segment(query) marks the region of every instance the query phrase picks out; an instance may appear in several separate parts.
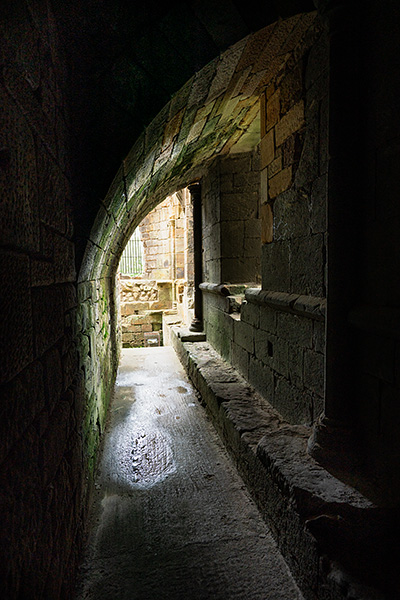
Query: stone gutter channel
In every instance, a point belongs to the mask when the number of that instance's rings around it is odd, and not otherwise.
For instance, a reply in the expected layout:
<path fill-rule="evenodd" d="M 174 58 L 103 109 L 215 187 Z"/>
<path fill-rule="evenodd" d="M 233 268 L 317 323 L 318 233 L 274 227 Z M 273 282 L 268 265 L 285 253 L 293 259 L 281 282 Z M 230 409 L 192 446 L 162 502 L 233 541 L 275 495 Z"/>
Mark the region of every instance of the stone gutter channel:
<path fill-rule="evenodd" d="M 391 566 L 393 557 L 388 546 L 388 532 L 393 524 L 393 516 L 389 510 L 378 507 L 356 490 L 336 478 L 316 462 L 307 452 L 307 442 L 311 432 L 310 428 L 286 423 L 279 414 L 229 363 L 225 362 L 206 340 L 204 333 L 195 334 L 177 326 L 171 326 L 170 338 L 175 350 L 201 398 L 217 429 L 275 538 L 297 582 L 306 598 L 312 600 L 382 600 L 393 597 L 393 591 L 387 597 L 387 586 L 393 590 L 393 583 L 390 579 L 397 570 Z"/>

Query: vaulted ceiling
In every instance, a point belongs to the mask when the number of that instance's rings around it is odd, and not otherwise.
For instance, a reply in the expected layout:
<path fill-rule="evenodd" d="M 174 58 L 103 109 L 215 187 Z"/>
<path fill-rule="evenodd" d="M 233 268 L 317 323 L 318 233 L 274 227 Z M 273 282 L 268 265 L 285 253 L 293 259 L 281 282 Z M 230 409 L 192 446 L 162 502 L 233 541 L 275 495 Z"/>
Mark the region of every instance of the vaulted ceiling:
<path fill-rule="evenodd" d="M 72 109 L 71 119 L 74 126 L 77 168 L 91 184 L 87 193 L 103 197 L 120 163 L 143 130 L 184 83 L 196 72 L 232 44 L 280 18 L 316 9 L 312 0 L 186 0 L 178 0 L 161 3 L 126 0 L 70 0 L 56 3 L 56 21 L 69 64 L 69 90 Z"/>

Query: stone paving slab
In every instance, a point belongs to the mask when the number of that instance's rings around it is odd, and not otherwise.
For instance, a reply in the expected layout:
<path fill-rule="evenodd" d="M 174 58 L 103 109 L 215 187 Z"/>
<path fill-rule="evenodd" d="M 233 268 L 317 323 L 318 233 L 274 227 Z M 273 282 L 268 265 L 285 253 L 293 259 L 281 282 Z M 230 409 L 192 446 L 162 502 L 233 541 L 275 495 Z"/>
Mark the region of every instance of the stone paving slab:
<path fill-rule="evenodd" d="M 100 468 L 96 483 L 96 495 L 91 518 L 92 527 L 78 594 L 78 600 L 253 600 L 299 600 L 303 599 L 266 525 L 229 457 L 185 373 L 172 347 L 123 349 Z"/>

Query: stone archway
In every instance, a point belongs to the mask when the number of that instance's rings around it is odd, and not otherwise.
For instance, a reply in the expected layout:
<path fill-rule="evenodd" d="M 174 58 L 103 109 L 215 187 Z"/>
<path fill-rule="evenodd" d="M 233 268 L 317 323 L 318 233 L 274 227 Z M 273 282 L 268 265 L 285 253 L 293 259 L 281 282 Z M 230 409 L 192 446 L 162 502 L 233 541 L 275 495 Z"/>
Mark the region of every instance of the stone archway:
<path fill-rule="evenodd" d="M 81 307 L 78 326 L 81 331 L 81 361 L 87 368 L 86 390 L 88 413 L 85 422 L 86 446 L 92 463 L 99 436 L 103 428 L 106 411 L 118 363 L 119 347 L 116 330 L 116 305 L 114 277 L 122 251 L 133 230 L 148 213 L 168 195 L 202 177 L 213 159 L 249 150 L 260 142 L 260 97 L 279 72 L 296 60 L 296 50 L 301 40 L 306 39 L 309 46 L 320 33 L 320 24 L 313 28 L 316 12 L 279 21 L 241 40 L 199 71 L 175 94 L 138 139 L 121 165 L 96 217 L 87 245 L 79 276 Z"/>

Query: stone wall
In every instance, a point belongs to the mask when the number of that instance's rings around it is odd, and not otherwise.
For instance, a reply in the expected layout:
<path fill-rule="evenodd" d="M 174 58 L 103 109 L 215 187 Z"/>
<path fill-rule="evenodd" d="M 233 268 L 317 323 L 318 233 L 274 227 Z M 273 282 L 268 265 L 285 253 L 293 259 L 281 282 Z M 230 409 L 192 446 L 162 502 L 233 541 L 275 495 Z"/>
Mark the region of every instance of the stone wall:
<path fill-rule="evenodd" d="M 259 154 L 257 149 L 255 152 L 240 153 L 216 159 L 203 181 L 202 197 L 203 215 L 204 280 L 211 282 L 237 283 L 247 281 L 256 283 L 260 281 L 260 272 L 261 250 L 259 208 Z"/>
<path fill-rule="evenodd" d="M 226 286 L 227 291 L 221 295 L 221 289 L 204 286 L 205 322 L 207 337 L 224 358 L 230 362 L 292 423 L 312 424 L 323 410 L 324 386 L 324 331 L 326 250 L 327 122 L 325 117 L 327 104 L 327 40 L 318 21 L 306 31 L 301 43 L 268 85 L 260 100 L 261 128 L 260 158 L 256 152 L 247 155 L 227 157 L 214 164 L 204 179 L 203 205 L 204 217 L 204 277 L 207 282 L 215 283 L 228 282 L 245 284 L 242 290 Z M 258 253 L 262 250 L 262 290 L 248 284 L 259 281 Z M 239 304 L 233 297 L 240 294 Z"/>
<path fill-rule="evenodd" d="M 160 343 L 162 346 L 162 319 L 163 311 L 173 309 L 173 287 L 175 282 L 171 281 L 160 281 L 140 279 L 134 279 L 127 276 L 121 276 L 119 281 L 122 340 L 122 347 L 138 347 L 145 346 L 145 339 L 150 332 L 159 332 L 160 338 Z"/>
<path fill-rule="evenodd" d="M 144 218 L 139 227 L 143 241 L 145 265 L 142 277 L 146 279 L 169 280 L 185 278 L 185 252 L 187 233 L 186 221 L 190 219 L 190 197 L 189 192 L 185 189 L 180 192 L 169 196 Z"/>
<path fill-rule="evenodd" d="M 0 234 L 1 238 L 0 269 L 2 283 L 0 337 L 3 350 L 0 363 L 1 405 L 0 434 L 1 527 L 0 538 L 0 566 L 1 596 L 9 600 L 20 598 L 72 598 L 75 566 L 81 548 L 82 530 L 87 501 L 85 479 L 87 468 L 84 439 L 81 434 L 84 406 L 83 372 L 79 369 L 76 319 L 78 304 L 73 235 L 73 193 L 71 183 L 70 139 L 66 61 L 50 3 L 5 3 L 1 8 L 0 89 Z"/>
<path fill-rule="evenodd" d="M 260 145 L 261 169 L 261 208 L 263 251 L 262 289 L 320 297 L 325 295 L 325 237 L 327 226 L 326 222 L 327 154 L 328 52 L 327 37 L 316 24 L 305 37 L 302 46 L 268 87 L 261 97 L 261 141 Z"/>

